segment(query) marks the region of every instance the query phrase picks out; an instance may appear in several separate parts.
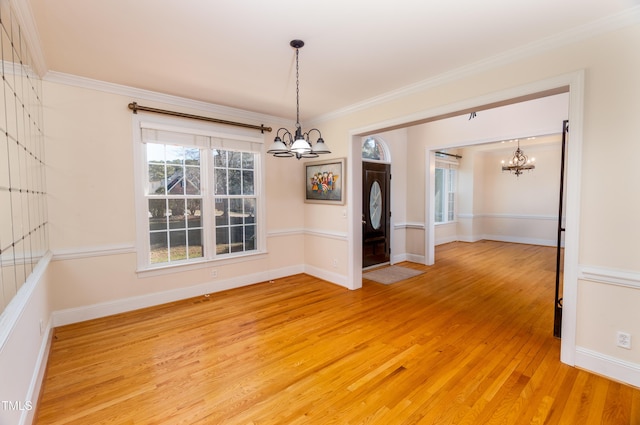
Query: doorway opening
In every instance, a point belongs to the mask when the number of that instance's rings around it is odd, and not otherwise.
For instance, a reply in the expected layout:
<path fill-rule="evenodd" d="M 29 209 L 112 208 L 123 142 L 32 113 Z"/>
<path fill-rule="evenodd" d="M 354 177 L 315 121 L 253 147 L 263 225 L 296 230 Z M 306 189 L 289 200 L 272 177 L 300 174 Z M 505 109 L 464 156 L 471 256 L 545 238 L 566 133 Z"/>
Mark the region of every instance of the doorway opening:
<path fill-rule="evenodd" d="M 390 229 L 391 219 L 391 159 L 388 147 L 382 138 L 373 136 L 362 139 L 362 180 L 363 184 L 362 191 L 362 269 L 368 269 L 390 263 L 391 243 L 391 233 Z"/>
<path fill-rule="evenodd" d="M 348 226 L 349 262 L 347 283 L 350 289 L 362 288 L 362 201 L 362 162 L 361 145 L 362 137 L 396 129 L 408 128 L 416 125 L 461 115 L 548 96 L 559 93 L 569 93 L 569 120 L 572 124 L 572 142 L 568 147 L 567 158 L 566 193 L 566 218 L 564 260 L 563 311 L 561 353 L 561 361 L 574 366 L 576 357 L 576 311 L 578 266 L 578 238 L 580 195 L 579 187 L 581 163 L 584 87 L 584 71 L 578 71 L 573 73 L 567 74 L 502 91 L 425 111 L 378 124 L 352 130 L 348 161 L 348 198 L 355 200 L 348 205 L 349 222 Z M 433 234 L 432 226 L 425 220 L 424 225 L 425 238 L 432 242 Z M 450 146 L 431 146 L 426 150 L 439 149 Z M 429 205 L 423 205 L 426 211 Z M 423 153 L 422 160 L 426 159 Z"/>

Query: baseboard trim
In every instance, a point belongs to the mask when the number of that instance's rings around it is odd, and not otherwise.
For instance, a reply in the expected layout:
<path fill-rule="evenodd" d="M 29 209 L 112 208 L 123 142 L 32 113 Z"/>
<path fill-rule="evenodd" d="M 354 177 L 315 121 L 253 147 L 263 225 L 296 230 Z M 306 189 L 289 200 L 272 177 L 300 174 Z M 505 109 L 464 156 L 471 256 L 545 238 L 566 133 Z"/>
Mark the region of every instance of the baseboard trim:
<path fill-rule="evenodd" d="M 251 285 L 304 272 L 304 266 L 300 265 L 280 269 L 267 271 L 223 280 L 215 280 L 187 287 L 105 302 L 80 307 L 54 311 L 52 315 L 52 326 L 57 327 L 135 310 L 176 301 Z"/>
<path fill-rule="evenodd" d="M 39 404 L 39 400 L 48 362 L 48 359 L 53 338 L 53 328 L 50 320 L 46 327 L 43 340 L 38 355 L 35 368 L 28 388 L 28 392 L 25 400 L 31 400 L 34 407 Z M 36 409 L 28 409 L 23 412 L 20 420 L 20 424 L 32 424 L 35 418 Z"/>
<path fill-rule="evenodd" d="M 640 365 L 622 360 L 587 349 L 583 347 L 576 347 L 575 366 L 608 378 L 617 381 L 640 388 Z"/>
<path fill-rule="evenodd" d="M 484 240 L 498 241 L 501 242 L 516 243 L 545 246 L 557 246 L 557 240 L 549 239 L 541 239 L 533 238 L 517 237 L 497 235 L 489 235 L 485 234 L 479 239 Z"/>
<path fill-rule="evenodd" d="M 349 289 L 348 282 L 348 277 L 337 273 L 328 271 L 317 267 L 306 265 L 303 272 L 312 276 L 329 282 Z"/>

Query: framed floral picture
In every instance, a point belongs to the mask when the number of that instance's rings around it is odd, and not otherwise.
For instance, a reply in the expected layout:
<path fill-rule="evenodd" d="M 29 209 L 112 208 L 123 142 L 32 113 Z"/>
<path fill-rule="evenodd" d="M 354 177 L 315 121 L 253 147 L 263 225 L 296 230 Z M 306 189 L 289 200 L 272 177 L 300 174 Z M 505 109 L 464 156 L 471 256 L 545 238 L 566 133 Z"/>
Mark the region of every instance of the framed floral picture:
<path fill-rule="evenodd" d="M 312 162 L 305 163 L 305 202 L 310 203 L 320 203 L 337 204 L 341 205 L 345 203 L 345 199 L 344 195 L 345 189 L 345 157 L 331 160 Z"/>

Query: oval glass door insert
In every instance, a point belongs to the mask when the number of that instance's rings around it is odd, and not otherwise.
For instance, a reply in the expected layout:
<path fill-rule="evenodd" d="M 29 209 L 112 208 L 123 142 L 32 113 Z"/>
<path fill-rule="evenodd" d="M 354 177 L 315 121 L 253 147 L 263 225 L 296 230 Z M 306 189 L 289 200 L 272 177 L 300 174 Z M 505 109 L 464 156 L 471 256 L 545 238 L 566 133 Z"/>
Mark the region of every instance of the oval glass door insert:
<path fill-rule="evenodd" d="M 370 218 L 371 225 L 375 230 L 379 229 L 381 224 L 382 204 L 381 189 L 379 183 L 375 180 L 371 186 L 370 193 L 370 200 L 369 204 Z"/>

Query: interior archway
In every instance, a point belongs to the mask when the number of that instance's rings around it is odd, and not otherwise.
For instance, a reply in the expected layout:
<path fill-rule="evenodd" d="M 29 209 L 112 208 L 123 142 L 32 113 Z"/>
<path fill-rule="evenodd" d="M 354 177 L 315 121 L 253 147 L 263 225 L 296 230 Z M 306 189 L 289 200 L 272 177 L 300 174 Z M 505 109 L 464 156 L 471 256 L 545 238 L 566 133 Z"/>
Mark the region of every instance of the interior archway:
<path fill-rule="evenodd" d="M 379 132 L 405 127 L 502 105 L 515 103 L 568 91 L 570 99 L 569 106 L 569 120 L 572 124 L 572 132 L 568 155 L 567 192 L 564 270 L 564 306 L 562 330 L 561 357 L 562 362 L 575 365 L 576 308 L 577 290 L 578 254 L 579 195 L 582 142 L 584 71 L 574 73 L 495 93 L 479 98 L 470 99 L 440 108 L 424 111 L 416 119 L 416 115 L 352 130 L 348 162 L 349 179 L 347 192 L 350 200 L 361 200 L 362 170 L 361 137 Z M 362 209 L 360 202 L 349 202 L 349 258 L 348 285 L 352 290 L 362 287 L 361 248 L 362 231 L 360 224 Z"/>

